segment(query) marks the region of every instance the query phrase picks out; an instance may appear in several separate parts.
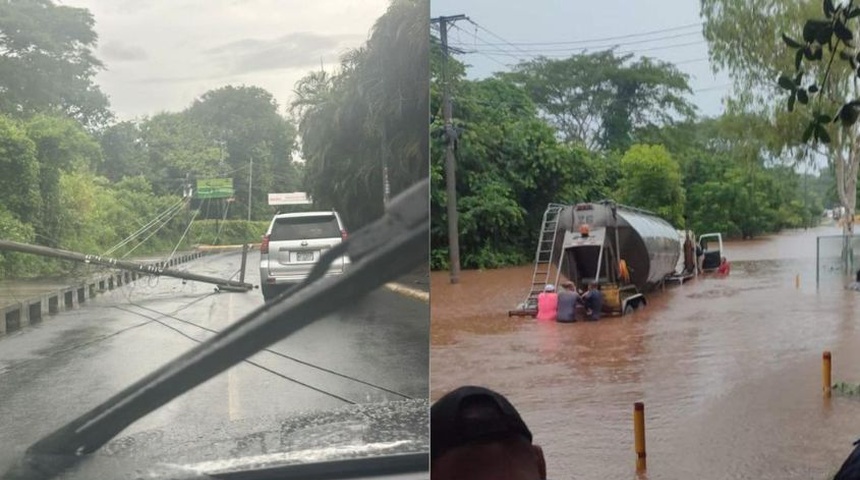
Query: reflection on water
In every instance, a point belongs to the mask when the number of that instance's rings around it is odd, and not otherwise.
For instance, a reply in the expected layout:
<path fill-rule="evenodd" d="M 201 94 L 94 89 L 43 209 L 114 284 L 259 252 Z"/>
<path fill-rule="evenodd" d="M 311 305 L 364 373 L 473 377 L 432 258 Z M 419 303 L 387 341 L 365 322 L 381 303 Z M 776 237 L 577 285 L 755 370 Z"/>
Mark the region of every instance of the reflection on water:
<path fill-rule="evenodd" d="M 825 402 L 820 394 L 822 350 L 834 351 L 834 381 L 860 381 L 860 332 L 856 330 L 858 293 L 843 290 L 838 282 L 825 282 L 815 289 L 815 235 L 832 234 L 834 229 L 814 229 L 745 242 L 726 242 L 733 269 L 730 278 L 705 277 L 649 295 L 649 307 L 631 316 L 607 318 L 595 323 L 559 324 L 506 315 L 524 298 L 531 279 L 532 267 L 463 272 L 459 285 L 449 285 L 447 272 L 434 272 L 431 279 L 432 326 L 431 379 L 433 400 L 460 384 L 482 384 L 508 395 L 521 412 L 547 455 L 550 478 L 602 479 L 635 477 L 632 423 L 633 402 L 645 401 L 649 480 L 689 478 L 824 479 L 838 468 L 860 436 L 860 400 L 835 397 Z"/>

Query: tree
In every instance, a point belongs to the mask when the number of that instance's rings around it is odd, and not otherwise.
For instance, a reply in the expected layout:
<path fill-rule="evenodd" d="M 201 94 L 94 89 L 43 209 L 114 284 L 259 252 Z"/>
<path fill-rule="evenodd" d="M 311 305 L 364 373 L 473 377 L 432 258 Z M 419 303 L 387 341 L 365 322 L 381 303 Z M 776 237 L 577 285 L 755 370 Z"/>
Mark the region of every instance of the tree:
<path fill-rule="evenodd" d="M 55 5 L 52 0 L 0 1 L 0 94 L 0 112 L 18 116 L 41 112 L 61 113 L 75 118 L 88 128 L 97 128 L 106 124 L 112 115 L 109 111 L 107 98 L 93 82 L 94 75 L 102 65 L 92 52 L 97 40 L 93 17 L 86 9 Z"/>
<path fill-rule="evenodd" d="M 0 177 L 0 204 L 5 212 L 15 217 L 17 221 L 30 222 L 39 217 L 41 210 L 41 201 L 39 183 L 39 165 L 36 155 L 36 145 L 27 135 L 26 130 L 9 118 L 0 115 L 0 172 L 4 172 Z"/>
<path fill-rule="evenodd" d="M 129 121 L 125 121 L 108 126 L 99 134 L 98 138 L 103 152 L 104 160 L 98 168 L 98 172 L 112 181 L 118 181 L 127 176 L 143 175 L 148 172 L 146 162 L 146 153 L 139 125 Z"/>
<path fill-rule="evenodd" d="M 553 127 L 544 120 L 525 89 L 504 76 L 475 81 L 466 80 L 462 63 L 450 57 L 448 64 L 448 77 L 454 103 L 454 125 L 462 131 L 457 144 L 457 189 L 462 263 L 465 268 L 489 268 L 526 262 L 534 254 L 534 232 L 539 229 L 544 210 L 549 202 L 575 202 L 607 196 L 614 177 L 609 166 L 614 164 L 587 151 L 582 146 L 559 143 Z M 436 115 L 431 128 L 431 267 L 444 268 L 447 262 L 446 193 L 444 178 L 445 141 L 442 136 L 444 120 Z M 441 49 L 435 40 L 431 45 L 431 112 L 441 112 L 442 96 L 440 87 Z"/>
<path fill-rule="evenodd" d="M 839 129 L 829 123 L 831 119 L 845 115 L 849 121 L 855 108 L 841 109 L 847 99 L 860 97 L 853 71 L 857 60 L 853 47 L 846 48 L 846 41 L 853 45 L 857 9 L 852 4 L 835 6 L 828 0 L 822 3 L 762 0 L 702 0 L 702 13 L 706 20 L 704 30 L 716 68 L 727 68 L 742 94 L 730 104 L 734 109 L 756 110 L 766 114 L 774 125 L 775 141 L 771 148 L 774 153 L 808 161 L 825 156 L 835 172 L 836 192 L 848 215 L 848 220 L 844 225 L 846 240 L 843 251 L 846 261 L 850 258 L 848 236 L 852 235 L 857 194 L 856 187 L 860 156 L 860 138 L 856 124 Z M 779 86 L 789 92 L 789 99 L 775 96 L 777 78 Z M 795 105 L 810 104 L 810 109 L 796 109 Z M 831 61 L 836 57 L 843 57 L 838 63 Z"/>
<path fill-rule="evenodd" d="M 60 193 L 60 181 L 62 173 L 77 170 L 87 170 L 93 168 L 101 162 L 101 151 L 97 142 L 87 133 L 77 121 L 67 118 L 39 114 L 31 118 L 26 124 L 27 135 L 35 144 L 38 163 L 41 204 L 40 214 L 32 220 L 35 227 L 38 242 L 55 248 L 60 246 L 61 233 L 60 228 L 62 211 Z"/>
<path fill-rule="evenodd" d="M 179 193 L 187 179 L 214 177 L 220 171 L 221 161 L 221 152 L 216 144 L 207 137 L 204 130 L 184 113 L 170 113 L 164 112 L 147 119 L 140 126 L 141 143 L 146 155 L 146 176 L 153 184 L 155 193 L 162 195 Z"/>
<path fill-rule="evenodd" d="M 589 149 L 624 150 L 632 143 L 634 129 L 649 125 L 670 123 L 677 117 L 691 117 L 695 109 L 683 96 L 690 91 L 686 76 L 670 64 L 646 58 L 631 62 L 632 55 L 617 56 L 612 50 L 594 53 L 574 55 L 562 60 L 542 58 L 522 63 L 512 73 L 500 74 L 511 79 L 526 89 L 541 111 L 552 123 L 566 142 L 581 142 Z"/>
<path fill-rule="evenodd" d="M 682 186 L 680 168 L 662 145 L 637 145 L 632 146 L 624 155 L 621 160 L 622 177 L 619 183 L 618 198 L 621 203 L 654 211 L 658 215 L 678 227 L 684 225 L 684 211 L 685 195 Z"/>
<path fill-rule="evenodd" d="M 761 115 L 728 113 L 723 116 L 638 132 L 639 141 L 657 144 L 663 144 L 680 166 L 686 195 L 685 210 L 688 228 L 698 232 L 721 232 L 725 235 L 748 238 L 765 232 L 776 232 L 783 228 L 794 228 L 814 225 L 820 215 L 826 193 L 819 177 L 802 176 L 792 168 L 773 158 L 768 148 L 773 136 L 773 129 L 767 117 Z"/>
<path fill-rule="evenodd" d="M 853 236 L 854 218 L 856 209 L 858 168 L 860 170 L 860 127 L 856 124 L 860 113 L 860 55 L 856 48 L 855 33 L 857 29 L 856 19 L 860 14 L 860 7 L 855 7 L 853 1 L 835 6 L 831 0 L 824 0 L 823 5 L 824 19 L 811 19 L 804 22 L 802 43 L 783 33 L 783 40 L 789 48 L 795 49 L 795 75 L 793 80 L 784 74 L 778 79 L 779 87 L 789 91 L 788 110 L 792 110 L 796 101 L 805 105 L 810 102 L 809 97 L 814 97 L 814 105 L 809 111 L 810 120 L 802 136 L 802 142 L 831 143 L 829 124 L 839 122 L 841 127 L 836 130 L 837 140 L 834 148 L 837 182 L 837 192 L 846 212 L 847 218 L 844 227 L 843 257 L 846 270 L 853 271 L 853 260 L 852 243 L 849 237 Z M 801 83 L 804 73 L 802 66 L 814 65 L 823 59 L 825 45 L 829 49 L 826 64 L 812 70 L 817 73 L 811 82 Z M 841 61 L 833 68 L 837 55 Z M 846 102 L 847 94 L 854 99 Z"/>
<path fill-rule="evenodd" d="M 306 185 L 316 204 L 324 208 L 335 208 L 342 213 L 347 223 L 358 227 L 380 216 L 383 211 L 383 164 L 387 164 L 392 196 L 427 176 L 428 67 L 427 63 L 428 2 L 424 0 L 393 0 L 385 14 L 376 21 L 367 44 L 344 55 L 338 73 L 313 72 L 302 79 L 296 86 L 296 99 L 291 106 L 292 113 L 296 114 L 303 155 L 306 162 Z"/>
<path fill-rule="evenodd" d="M 278 104 L 269 92 L 259 87 L 228 86 L 204 93 L 187 111 L 189 118 L 203 129 L 211 145 L 223 145 L 224 164 L 217 174 L 234 178 L 236 197 L 234 215 L 241 217 L 247 215 L 249 185 L 252 181 L 252 211 L 259 215 L 270 210 L 267 203 L 267 193 L 281 192 L 288 186 L 295 183 L 295 171 L 291 166 L 296 134 L 295 126 L 279 114 Z"/>

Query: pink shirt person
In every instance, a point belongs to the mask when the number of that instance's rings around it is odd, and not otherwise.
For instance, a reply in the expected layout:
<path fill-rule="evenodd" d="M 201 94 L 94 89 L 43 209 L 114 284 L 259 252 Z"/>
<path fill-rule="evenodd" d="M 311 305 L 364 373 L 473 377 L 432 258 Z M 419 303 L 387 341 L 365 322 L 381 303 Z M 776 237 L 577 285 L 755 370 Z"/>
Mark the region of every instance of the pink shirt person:
<path fill-rule="evenodd" d="M 555 321 L 557 317 L 558 296 L 553 285 L 550 284 L 545 287 L 543 292 L 538 295 L 538 309 L 536 319 L 541 320 Z"/>

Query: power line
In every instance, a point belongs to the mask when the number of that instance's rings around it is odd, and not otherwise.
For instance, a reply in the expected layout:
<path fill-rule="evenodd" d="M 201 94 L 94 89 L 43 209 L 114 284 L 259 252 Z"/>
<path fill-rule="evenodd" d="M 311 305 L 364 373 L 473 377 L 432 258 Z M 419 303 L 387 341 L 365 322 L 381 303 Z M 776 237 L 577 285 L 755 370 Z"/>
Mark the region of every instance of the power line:
<path fill-rule="evenodd" d="M 458 30 L 463 33 L 472 37 L 476 46 L 473 50 L 466 52 L 467 53 L 485 55 L 494 55 L 510 57 L 522 62 L 527 58 L 545 57 L 548 58 L 565 58 L 577 53 L 586 53 L 588 49 L 583 48 L 578 51 L 572 50 L 568 53 L 564 54 L 553 53 L 545 53 L 534 50 L 528 52 L 522 49 L 518 49 L 523 55 L 509 49 L 499 48 L 480 48 L 493 45 L 475 32 L 469 32 L 456 25 L 452 25 Z M 698 40 L 694 42 L 675 43 L 638 49 L 632 49 L 615 52 L 620 55 L 635 54 L 642 52 L 680 48 L 707 43 L 703 40 Z M 469 46 L 464 41 L 461 46 Z M 605 48 L 602 50 L 611 50 L 614 48 Z"/>
<path fill-rule="evenodd" d="M 635 55 L 644 52 L 666 50 L 706 44 L 705 40 L 696 40 L 698 41 L 663 45 L 638 49 L 631 49 L 614 52 L 620 55 L 634 54 Z M 583 49 L 579 50 L 571 50 L 565 53 L 545 53 L 541 52 L 527 53 L 524 57 L 531 58 L 541 57 L 552 58 L 564 58 L 578 54 L 587 54 L 589 49 Z M 523 55 L 518 55 L 510 51 L 502 49 L 490 50 L 481 49 L 471 53 L 494 53 L 523 59 Z M 591 49 L 594 51 L 600 51 L 613 50 L 613 48 L 606 48 L 602 49 Z"/>
<path fill-rule="evenodd" d="M 464 53 L 475 53 L 484 57 L 505 68 L 509 68 L 509 65 L 499 60 L 492 54 L 475 50 L 473 51 L 467 51 Z M 449 25 L 454 28 L 460 32 L 462 32 L 468 35 L 472 35 L 475 40 L 476 45 L 478 37 L 477 34 L 477 27 L 475 33 L 468 32 L 459 26 L 455 24 Z M 469 46 L 462 42 L 461 46 Z M 487 45 L 487 43 L 482 40 L 482 44 Z"/>
<path fill-rule="evenodd" d="M 334 398 L 353 405 L 357 403 L 338 395 L 313 386 L 309 384 L 288 376 L 248 359 L 242 361 L 260 369 L 273 374 L 281 378 Z M 204 343 L 197 339 L 175 327 L 164 322 L 157 318 L 128 309 L 116 305 L 114 308 L 146 318 L 171 330 L 196 343 Z"/>
<path fill-rule="evenodd" d="M 526 52 L 510 42 L 498 35 L 486 28 L 480 25 L 476 22 L 470 19 L 465 19 L 474 25 L 475 27 L 480 29 L 486 32 L 495 38 L 507 44 L 524 53 Z"/>
<path fill-rule="evenodd" d="M 280 357 L 326 373 L 327 373 L 389 393 L 408 399 L 413 399 L 410 396 L 382 386 L 345 374 L 336 371 L 283 353 L 269 348 L 261 350 Z M 133 305 L 139 308 L 150 311 L 157 314 L 198 328 L 211 333 L 216 334 L 221 333 L 218 331 L 175 316 L 176 311 L 169 314 L 165 314 L 157 310 L 137 304 L 132 302 Z"/>
<path fill-rule="evenodd" d="M 684 33 L 633 41 L 588 45 L 559 47 L 537 48 L 518 49 L 518 51 L 525 52 L 564 52 L 569 51 L 598 50 L 610 49 L 622 46 L 637 45 L 644 43 L 656 42 L 666 40 L 695 36 L 701 36 L 701 32 L 689 32 Z M 494 46 L 493 44 L 485 43 L 488 46 Z"/>
<path fill-rule="evenodd" d="M 646 32 L 616 36 L 580 40 L 545 42 L 509 42 L 490 44 L 492 46 L 510 45 L 513 46 L 541 46 L 564 45 L 572 45 L 607 41 L 632 38 L 647 36 L 669 32 L 683 30 L 692 27 L 699 27 L 704 24 L 701 22 L 691 24 Z"/>

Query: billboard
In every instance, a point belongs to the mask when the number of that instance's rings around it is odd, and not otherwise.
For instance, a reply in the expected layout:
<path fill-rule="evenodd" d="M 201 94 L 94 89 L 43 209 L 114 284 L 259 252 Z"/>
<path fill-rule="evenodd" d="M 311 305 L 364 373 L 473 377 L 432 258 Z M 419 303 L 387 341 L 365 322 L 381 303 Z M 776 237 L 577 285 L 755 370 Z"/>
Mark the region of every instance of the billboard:
<path fill-rule="evenodd" d="M 201 179 L 197 180 L 197 188 L 196 195 L 198 199 L 210 199 L 229 198 L 234 195 L 233 182 L 233 178 L 213 178 L 211 179 Z"/>
<path fill-rule="evenodd" d="M 306 192 L 293 192 L 289 193 L 272 193 L 268 194 L 268 205 L 307 205 L 312 203 Z"/>

